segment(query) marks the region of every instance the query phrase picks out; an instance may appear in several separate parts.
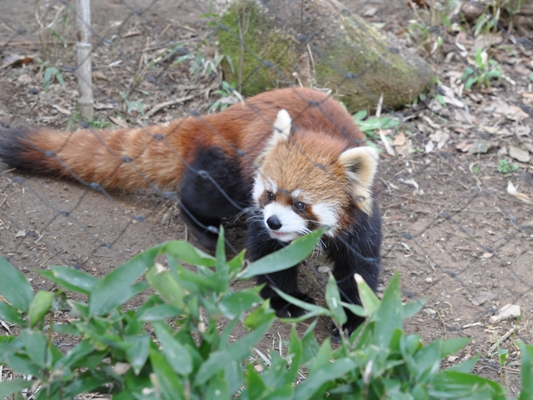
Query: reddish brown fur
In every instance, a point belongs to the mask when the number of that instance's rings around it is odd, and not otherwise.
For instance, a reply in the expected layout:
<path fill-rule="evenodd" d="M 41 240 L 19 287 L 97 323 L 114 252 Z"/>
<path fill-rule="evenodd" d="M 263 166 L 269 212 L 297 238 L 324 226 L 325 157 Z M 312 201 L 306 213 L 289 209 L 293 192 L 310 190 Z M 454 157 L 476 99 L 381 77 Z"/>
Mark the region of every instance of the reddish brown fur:
<path fill-rule="evenodd" d="M 272 133 L 272 124 L 279 110 L 286 109 L 293 119 L 294 126 L 319 132 L 323 131 L 342 140 L 333 149 L 328 147 L 329 156 L 337 156 L 343 148 L 357 146 L 363 142 L 363 135 L 339 104 L 321 92 L 302 88 L 295 88 L 270 91 L 251 98 L 243 103 L 235 104 L 219 114 L 175 120 L 167 124 L 149 126 L 145 128 L 136 128 L 112 130 L 80 130 L 73 133 L 59 132 L 44 128 L 33 128 L 28 137 L 32 142 L 21 154 L 26 164 L 40 166 L 41 171 L 69 178 L 72 172 L 87 182 L 97 182 L 107 189 L 119 189 L 132 190 L 148 186 L 147 181 L 161 187 L 177 187 L 186 167 L 182 161 L 189 163 L 193 161 L 197 149 L 216 145 L 231 155 L 236 150 L 242 150 L 246 156 L 242 158 L 245 179 L 252 179 L 254 170 L 252 163 L 261 152 L 268 138 Z M 317 150 L 324 149 L 324 134 L 310 141 L 309 154 L 315 154 Z M 53 151 L 61 161 L 43 155 L 43 151 Z M 124 157 L 133 158 L 133 164 L 124 161 Z M 162 135 L 164 140 L 153 138 L 157 134 Z M 310 102 L 315 102 L 317 106 L 310 106 Z M 67 166 L 69 170 L 65 170 L 61 163 Z"/>

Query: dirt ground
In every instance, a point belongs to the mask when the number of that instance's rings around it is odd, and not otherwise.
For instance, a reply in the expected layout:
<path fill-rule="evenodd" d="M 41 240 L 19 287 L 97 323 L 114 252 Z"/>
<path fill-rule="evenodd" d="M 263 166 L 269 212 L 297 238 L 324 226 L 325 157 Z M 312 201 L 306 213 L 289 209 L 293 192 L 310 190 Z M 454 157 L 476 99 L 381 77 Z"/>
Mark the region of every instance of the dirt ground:
<path fill-rule="evenodd" d="M 502 64 L 508 79 L 487 89 L 473 91 L 461 97 L 467 108 L 442 107 L 433 101 L 428 108 L 418 105 L 401 110 L 407 139 L 401 130 L 394 132 L 398 140 L 394 157 L 383 150 L 380 161 L 381 201 L 384 231 L 382 284 L 386 284 L 394 272 L 399 271 L 405 300 L 427 299 L 424 309 L 406 324 L 407 332 L 420 334 L 426 342 L 442 337 L 471 337 L 468 347 L 446 362 L 457 363 L 478 353 L 482 355 L 475 372 L 506 383 L 512 395 L 519 389 L 518 340 L 533 344 L 533 196 L 533 165 L 509 158 L 509 150 L 530 136 L 531 114 L 518 121 L 502 112 L 502 106 L 519 107 L 527 113 L 532 108 L 531 83 L 532 53 L 505 39 L 492 53 Z M 163 241 L 189 238 L 175 205 L 150 189 L 134 194 L 113 193 L 110 197 L 75 183 L 24 174 L 0 164 L 0 252 L 27 275 L 35 289 L 51 290 L 53 286 L 34 271 L 62 263 L 101 276 L 144 249 Z M 207 0 L 137 2 L 93 0 L 93 32 L 113 41 L 96 40 L 94 53 L 95 117 L 104 126 L 126 123 L 132 126 L 169 120 L 195 111 L 206 112 L 217 98 L 214 92 L 220 84 L 220 75 L 191 77 L 187 63 L 170 68 L 170 62 L 158 64 L 147 70 L 141 69 L 158 51 L 179 42 L 192 51 L 205 39 L 205 20 L 199 16 L 210 10 Z M 54 82 L 47 93 L 43 87 L 43 74 L 33 56 L 40 54 L 42 31 L 35 16 L 35 0 L 0 1 L 0 50 L 4 65 L 0 70 L 0 125 L 7 126 L 38 124 L 64 129 L 76 127 L 76 83 L 73 70 L 75 52 L 71 27 L 64 31 L 65 44 L 58 44 L 54 37 L 45 37 L 44 48 L 60 65 L 65 87 Z M 361 2 L 345 0 L 346 8 L 361 15 L 405 41 L 408 20 L 417 18 L 403 1 L 395 1 L 396 7 L 389 7 L 387 2 Z M 146 110 L 172 98 L 190 97 L 186 102 L 166 107 L 144 120 L 135 108 L 125 114 L 119 92 L 127 92 L 137 73 L 144 79 L 131 93 L 130 100 L 142 102 Z M 444 54 L 442 58 L 430 57 L 443 84 L 451 87 L 464 70 L 464 60 Z M 316 272 L 317 262 L 309 259 L 301 286 L 317 299 L 323 297 L 325 282 Z M 488 319 L 506 304 L 520 305 L 521 319 L 491 324 Z M 517 331 L 499 347 L 509 349 L 509 364 L 501 371 L 496 351 L 486 354 L 491 346 L 513 327 Z M 278 336 L 288 337 L 289 327 L 277 322 L 261 344 L 267 350 Z M 231 223 L 227 239 L 238 248 L 243 246 L 243 222 Z M 492 150 L 478 154 L 462 152 L 480 139 L 490 142 Z M 52 10 L 41 2 L 43 23 L 59 11 L 59 2 L 52 1 Z M 501 159 L 512 161 L 519 169 L 505 175 L 497 170 Z M 525 196 L 525 202 L 507 192 L 509 181 Z M 316 333 L 320 339 L 328 335 L 328 323 L 323 320 Z M 23 65 L 7 62 L 12 55 L 29 57 Z M 471 46 L 473 39 L 462 33 L 452 39 Z M 503 46 L 512 49 L 501 56 Z"/>

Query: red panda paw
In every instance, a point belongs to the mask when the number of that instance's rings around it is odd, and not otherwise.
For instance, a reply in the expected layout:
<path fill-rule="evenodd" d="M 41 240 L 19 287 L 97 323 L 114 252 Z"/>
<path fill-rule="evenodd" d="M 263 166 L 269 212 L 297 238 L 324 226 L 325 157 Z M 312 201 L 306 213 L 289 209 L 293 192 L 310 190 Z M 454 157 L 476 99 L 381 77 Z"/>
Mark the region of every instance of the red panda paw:
<path fill-rule="evenodd" d="M 293 304 L 288 302 L 282 298 L 277 295 L 270 297 L 270 303 L 271 307 L 275 310 L 278 318 L 296 318 L 306 314 L 307 311 Z M 297 291 L 299 292 L 287 293 L 289 295 L 307 303 L 316 304 L 316 301 L 310 296 L 304 293 Z"/>

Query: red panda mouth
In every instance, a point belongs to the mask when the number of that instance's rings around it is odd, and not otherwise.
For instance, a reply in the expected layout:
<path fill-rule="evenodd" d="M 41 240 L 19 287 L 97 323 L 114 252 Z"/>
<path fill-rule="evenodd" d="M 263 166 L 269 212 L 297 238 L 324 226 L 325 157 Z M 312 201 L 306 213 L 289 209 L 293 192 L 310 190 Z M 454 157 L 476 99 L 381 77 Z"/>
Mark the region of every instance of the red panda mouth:
<path fill-rule="evenodd" d="M 288 242 L 293 240 L 300 236 L 294 233 L 279 232 L 268 229 L 269 235 L 273 238 L 284 242 Z"/>

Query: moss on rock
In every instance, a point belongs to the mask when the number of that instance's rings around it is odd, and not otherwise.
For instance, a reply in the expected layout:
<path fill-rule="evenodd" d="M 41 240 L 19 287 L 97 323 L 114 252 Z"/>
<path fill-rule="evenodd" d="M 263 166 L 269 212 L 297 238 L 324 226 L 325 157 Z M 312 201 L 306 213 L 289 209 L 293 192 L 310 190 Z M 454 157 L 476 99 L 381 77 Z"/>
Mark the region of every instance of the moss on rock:
<path fill-rule="evenodd" d="M 295 2 L 283 0 L 233 0 L 222 16 L 219 33 L 220 53 L 230 56 L 235 68 L 233 73 L 227 63 L 224 67 L 225 79 L 238 85 L 241 92 L 246 95 L 253 95 L 266 90 L 295 84 L 294 73 L 301 74 L 299 61 L 304 53 L 308 53 L 314 75 L 314 86 L 332 89 L 351 111 L 375 108 L 379 98 L 383 95 L 385 107 L 396 108 L 412 101 L 429 86 L 434 77 L 432 70 L 421 58 L 400 46 L 390 47 L 380 33 L 362 19 L 347 12 L 337 0 L 306 0 Z"/>

